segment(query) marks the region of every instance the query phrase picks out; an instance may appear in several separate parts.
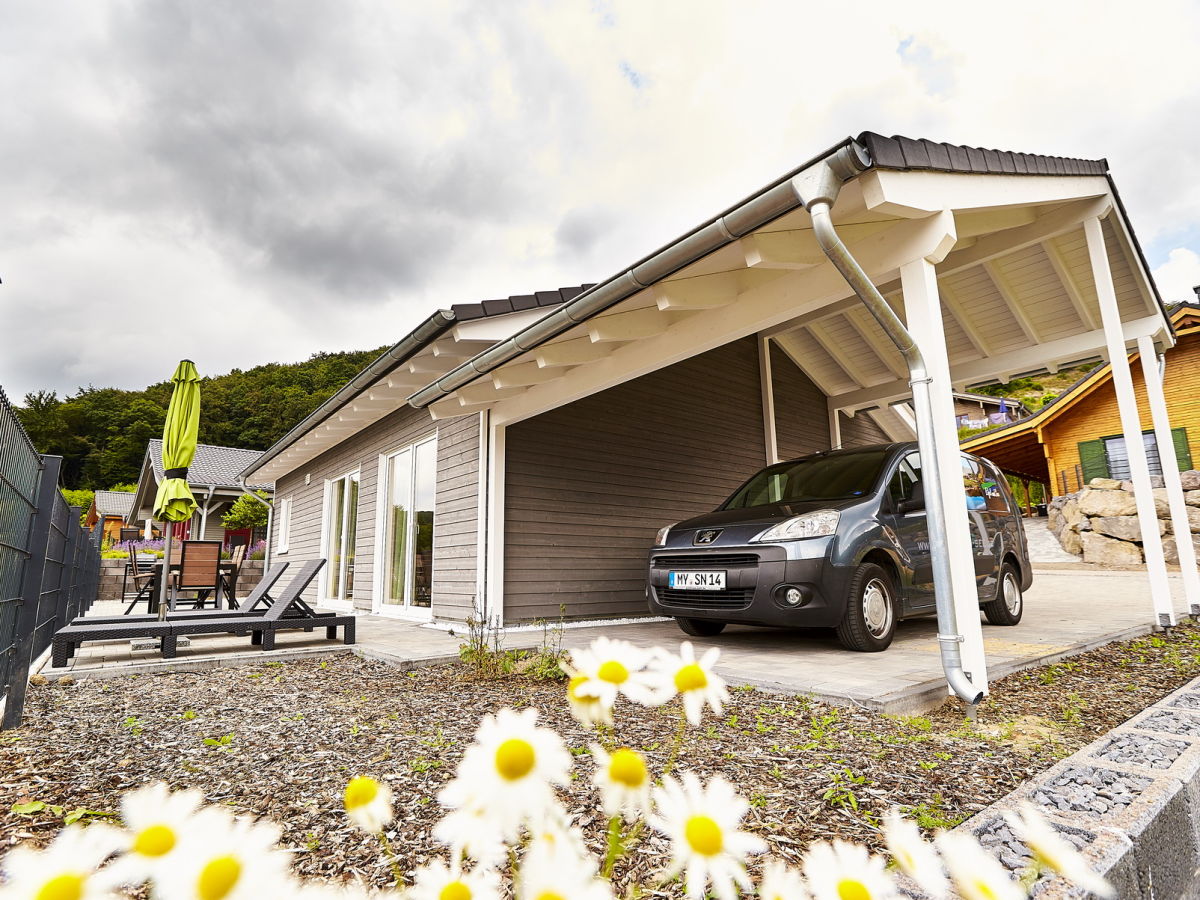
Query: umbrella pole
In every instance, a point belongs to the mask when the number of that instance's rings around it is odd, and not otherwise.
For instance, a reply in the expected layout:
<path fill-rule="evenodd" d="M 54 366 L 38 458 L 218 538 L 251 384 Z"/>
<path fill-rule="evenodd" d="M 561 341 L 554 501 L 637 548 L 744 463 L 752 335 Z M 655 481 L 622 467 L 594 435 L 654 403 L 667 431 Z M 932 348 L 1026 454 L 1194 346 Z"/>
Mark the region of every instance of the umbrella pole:
<path fill-rule="evenodd" d="M 170 549 L 173 527 L 173 522 L 165 522 L 164 541 L 164 553 L 161 573 L 158 615 L 159 621 L 165 621 L 167 610 L 168 586 L 170 578 Z"/>

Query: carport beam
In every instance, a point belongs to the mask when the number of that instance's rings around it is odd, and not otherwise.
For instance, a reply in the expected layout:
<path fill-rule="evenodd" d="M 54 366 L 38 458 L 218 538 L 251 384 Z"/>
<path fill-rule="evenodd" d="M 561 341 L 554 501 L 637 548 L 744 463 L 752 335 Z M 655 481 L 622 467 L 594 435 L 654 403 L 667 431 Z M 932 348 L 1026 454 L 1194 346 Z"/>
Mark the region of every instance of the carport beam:
<path fill-rule="evenodd" d="M 1123 328 L 1100 219 L 1092 216 L 1083 222 L 1090 261 L 1098 299 L 1113 383 L 1128 457 L 1151 592 L 1153 608 L 1157 624 L 1165 627 L 1176 623 L 1150 479 L 1149 469 Z"/>
<path fill-rule="evenodd" d="M 1200 573 L 1197 569 L 1194 546 L 1190 538 L 1191 530 L 1163 388 L 1162 374 L 1152 338 L 1145 336 L 1139 337 L 1137 343 L 1166 491 L 1173 533 L 1175 538 L 1186 603 L 1192 615 L 1200 615 Z"/>

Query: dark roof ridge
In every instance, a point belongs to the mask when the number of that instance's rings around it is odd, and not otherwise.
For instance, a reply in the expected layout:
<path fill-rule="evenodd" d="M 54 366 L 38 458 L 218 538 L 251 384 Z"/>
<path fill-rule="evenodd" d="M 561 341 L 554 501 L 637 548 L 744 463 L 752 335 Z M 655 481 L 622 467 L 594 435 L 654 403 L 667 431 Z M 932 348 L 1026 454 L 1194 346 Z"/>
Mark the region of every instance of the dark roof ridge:
<path fill-rule="evenodd" d="M 874 167 L 901 170 L 925 170 L 979 174 L 1047 175 L 1106 175 L 1110 169 L 1105 158 L 1097 160 L 1044 155 L 967 146 L 894 135 L 889 137 L 866 130 L 857 138 L 867 149 Z"/>

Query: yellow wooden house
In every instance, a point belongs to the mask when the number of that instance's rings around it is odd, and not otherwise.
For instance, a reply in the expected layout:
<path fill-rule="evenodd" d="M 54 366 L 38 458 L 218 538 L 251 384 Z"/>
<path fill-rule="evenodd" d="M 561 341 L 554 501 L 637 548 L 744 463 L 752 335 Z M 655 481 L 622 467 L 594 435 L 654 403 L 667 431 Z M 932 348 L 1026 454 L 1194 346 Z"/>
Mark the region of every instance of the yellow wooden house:
<path fill-rule="evenodd" d="M 1045 484 L 1051 497 L 1075 491 L 1097 476 L 1129 480 L 1129 463 L 1109 364 L 1097 367 L 1039 412 L 1008 426 L 994 429 L 962 441 L 963 449 L 994 461 L 1002 470 L 1025 480 Z M 1181 470 L 1193 469 L 1193 459 L 1200 459 L 1200 304 L 1192 303 L 1175 308 L 1170 318 L 1178 340 L 1162 357 L 1163 385 L 1178 463 Z M 1131 370 L 1142 423 L 1150 423 L 1150 413 L 1141 365 L 1134 365 Z M 1154 434 L 1148 429 L 1143 435 L 1152 474 L 1163 474 Z M 1131 363 L 1139 358 L 1133 353 Z"/>

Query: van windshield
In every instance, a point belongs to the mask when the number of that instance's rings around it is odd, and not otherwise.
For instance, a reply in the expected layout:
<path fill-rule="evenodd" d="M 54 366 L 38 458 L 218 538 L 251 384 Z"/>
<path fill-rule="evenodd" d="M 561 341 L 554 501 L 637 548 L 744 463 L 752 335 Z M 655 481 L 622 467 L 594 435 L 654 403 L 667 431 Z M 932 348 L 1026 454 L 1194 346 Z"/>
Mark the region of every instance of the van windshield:
<path fill-rule="evenodd" d="M 890 451 L 885 449 L 826 456 L 817 456 L 770 466 L 756 474 L 723 505 L 722 509 L 739 509 L 793 502 L 843 500 L 864 496 L 872 490 L 879 476 L 882 466 Z"/>

